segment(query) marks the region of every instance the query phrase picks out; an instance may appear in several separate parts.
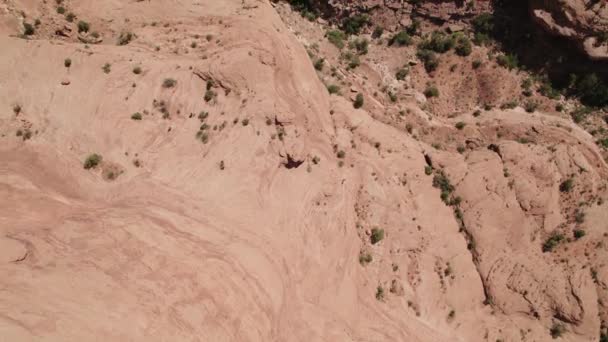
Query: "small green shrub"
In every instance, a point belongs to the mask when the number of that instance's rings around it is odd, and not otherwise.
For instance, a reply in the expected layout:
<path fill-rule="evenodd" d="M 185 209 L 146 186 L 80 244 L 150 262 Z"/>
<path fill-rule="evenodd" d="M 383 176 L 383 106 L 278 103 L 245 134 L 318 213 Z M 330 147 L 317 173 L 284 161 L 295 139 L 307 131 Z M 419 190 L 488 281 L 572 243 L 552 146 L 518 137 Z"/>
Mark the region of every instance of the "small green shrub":
<path fill-rule="evenodd" d="M 362 251 L 359 255 L 359 260 L 360 264 L 364 266 L 372 262 L 373 260 L 373 258 L 371 254 Z"/>
<path fill-rule="evenodd" d="M 118 38 L 117 44 L 120 46 L 123 46 L 129 44 L 135 37 L 135 35 L 131 32 L 121 32 Z"/>
<path fill-rule="evenodd" d="M 571 191 L 574 186 L 574 182 L 573 178 L 568 178 L 560 184 L 559 189 L 562 192 L 567 193 Z"/>
<path fill-rule="evenodd" d="M 448 51 L 455 46 L 455 40 L 454 36 L 446 34 L 442 32 L 438 31 L 434 31 L 429 38 L 421 43 L 420 48 L 424 50 L 431 50 L 438 53 L 444 53 Z"/>
<path fill-rule="evenodd" d="M 77 24 L 78 32 L 80 33 L 84 32 L 85 33 L 89 32 L 90 28 L 90 24 L 88 22 L 80 20 Z"/>
<path fill-rule="evenodd" d="M 343 20 L 342 27 L 345 32 L 350 35 L 358 35 L 362 28 L 369 24 L 370 20 L 369 16 L 365 14 L 357 14 L 347 18 Z"/>
<path fill-rule="evenodd" d="M 459 36 L 456 41 L 455 51 L 457 55 L 465 57 L 470 55 L 472 52 L 472 45 L 470 41 L 467 37 L 461 36 Z"/>
<path fill-rule="evenodd" d="M 360 93 L 358 93 L 355 98 L 355 100 L 353 103 L 353 107 L 356 109 L 358 109 L 362 107 L 364 103 L 364 98 L 362 94 Z"/>
<path fill-rule="evenodd" d="M 27 36 L 30 36 L 35 34 L 35 29 L 33 25 L 29 23 L 25 22 L 23 24 L 24 31 L 23 34 Z"/>
<path fill-rule="evenodd" d="M 543 243 L 542 250 L 544 252 L 550 252 L 560 243 L 564 240 L 564 236 L 560 233 L 555 232 Z"/>
<path fill-rule="evenodd" d="M 107 74 L 109 74 L 111 71 L 111 64 L 107 63 L 105 63 L 102 68 L 103 72 Z"/>
<path fill-rule="evenodd" d="M 376 26 L 373 31 L 371 36 L 373 39 L 377 39 L 381 37 L 382 36 L 384 32 L 384 28 L 380 26 Z"/>
<path fill-rule="evenodd" d="M 205 102 L 209 102 L 215 98 L 216 94 L 213 90 L 209 89 L 205 91 L 204 98 Z"/>
<path fill-rule="evenodd" d="M 163 89 L 164 88 L 174 88 L 177 83 L 177 81 L 175 79 L 171 78 L 165 78 L 162 84 Z"/>
<path fill-rule="evenodd" d="M 132 113 L 131 118 L 133 120 L 142 120 L 142 114 L 138 112 L 137 112 L 133 114 Z"/>
<path fill-rule="evenodd" d="M 360 39 L 359 38 L 354 40 L 349 43 L 349 47 L 350 47 L 356 50 L 358 54 L 363 55 L 368 53 L 369 42 L 366 38 Z"/>
<path fill-rule="evenodd" d="M 70 58 L 66 58 L 64 61 L 64 65 L 66 68 L 70 68 L 72 63 L 71 59 Z"/>
<path fill-rule="evenodd" d="M 516 55 L 511 54 L 508 54 L 504 55 L 499 55 L 496 59 L 497 63 L 501 66 L 506 68 L 510 70 L 514 69 L 518 67 L 518 59 Z"/>
<path fill-rule="evenodd" d="M 98 154 L 90 154 L 85 160 L 83 165 L 84 169 L 89 169 L 94 168 L 100 164 L 102 160 L 102 156 Z"/>
<path fill-rule="evenodd" d="M 426 165 L 428 166 L 425 166 L 425 174 L 427 175 L 431 175 L 433 171 L 433 169 L 430 165 Z"/>
<path fill-rule="evenodd" d="M 409 34 L 405 31 L 401 31 L 394 35 L 389 41 L 389 46 L 395 45 L 400 46 L 407 46 L 411 45 L 413 41 Z"/>
<path fill-rule="evenodd" d="M 409 73 L 409 69 L 407 68 L 402 68 L 397 71 L 395 76 L 397 80 L 403 80 L 407 77 Z"/>
<path fill-rule="evenodd" d="M 327 89 L 330 94 L 339 94 L 340 92 L 340 87 L 336 85 L 332 84 L 327 86 Z"/>
<path fill-rule="evenodd" d="M 466 123 L 465 123 L 461 121 L 462 122 L 458 122 L 455 124 L 455 128 L 457 128 L 459 130 L 463 130 L 466 125 Z"/>
<path fill-rule="evenodd" d="M 372 244 L 375 244 L 379 242 L 384 239 L 384 234 L 385 236 L 384 229 L 379 228 L 375 227 L 371 230 L 370 240 Z"/>
<path fill-rule="evenodd" d="M 424 94 L 427 98 L 438 97 L 439 95 L 439 90 L 434 86 L 430 86 L 425 89 Z"/>
<path fill-rule="evenodd" d="M 474 60 L 472 63 L 472 68 L 474 69 L 478 69 L 482 64 L 483 63 L 479 60 Z"/>
<path fill-rule="evenodd" d="M 379 285 L 376 292 L 375 297 L 377 300 L 381 301 L 383 300 L 385 296 L 385 292 L 383 287 L 380 285 Z"/>
<path fill-rule="evenodd" d="M 565 327 L 562 324 L 558 323 L 553 323 L 552 327 L 550 329 L 550 335 L 551 335 L 553 339 L 557 339 L 557 338 L 562 336 L 565 331 Z"/>
<path fill-rule="evenodd" d="M 580 229 L 576 229 L 573 231 L 573 235 L 576 240 L 578 240 L 585 236 L 586 234 L 586 232 L 584 230 Z"/>
<path fill-rule="evenodd" d="M 329 42 L 336 46 L 336 47 L 340 49 L 344 48 L 344 41 L 346 37 L 344 33 L 345 32 L 343 32 L 339 30 L 331 30 L 326 32 L 326 36 Z"/>
<path fill-rule="evenodd" d="M 524 104 L 524 108 L 526 112 L 531 113 L 535 112 L 539 104 L 533 101 L 528 101 Z"/>
<path fill-rule="evenodd" d="M 437 56 L 433 51 L 424 49 L 422 49 L 417 51 L 417 56 L 423 63 L 426 71 L 429 72 L 436 70 L 439 64 L 439 60 Z"/>
<path fill-rule="evenodd" d="M 68 22 L 72 22 L 76 19 L 76 15 L 73 13 L 71 12 L 67 14 L 66 15 L 65 17 Z"/>
<path fill-rule="evenodd" d="M 59 14 L 63 14 L 61 15 L 65 14 L 66 10 L 65 7 L 61 6 L 59 6 L 56 8 L 56 12 Z"/>
<path fill-rule="evenodd" d="M 323 71 L 322 70 L 324 66 L 325 59 L 323 58 L 318 58 L 314 63 L 314 68 L 319 71 Z"/>

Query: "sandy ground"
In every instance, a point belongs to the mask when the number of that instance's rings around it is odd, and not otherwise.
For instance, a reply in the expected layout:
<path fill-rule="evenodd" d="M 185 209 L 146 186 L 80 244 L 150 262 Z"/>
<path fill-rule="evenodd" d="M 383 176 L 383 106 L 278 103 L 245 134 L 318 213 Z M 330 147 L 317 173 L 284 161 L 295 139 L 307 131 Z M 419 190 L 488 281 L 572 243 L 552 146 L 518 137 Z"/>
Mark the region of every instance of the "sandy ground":
<path fill-rule="evenodd" d="M 354 110 L 348 96 L 329 95 L 313 67 L 304 46 L 268 2 L 249 0 L 101 1 L 64 1 L 64 6 L 102 36 L 102 43 L 86 45 L 79 41 L 76 25 L 55 12 L 56 4 L 13 0 L 0 3 L 0 313 L 0 341 L 548 341 L 552 325 L 564 325 L 563 341 L 597 341 L 606 293 L 605 194 L 606 165 L 589 135 L 565 119 L 544 113 L 526 114 L 523 109 L 486 111 L 480 118 L 467 113 L 455 118 L 439 114 L 429 121 L 413 96 L 404 106 L 412 109 L 407 118 L 442 139 L 458 136 L 468 148 L 465 153 L 436 149 L 399 126 L 377 118 L 385 113 L 381 102 L 367 101 L 363 109 Z M 460 204 L 445 205 L 432 181 L 442 172 L 449 177 Z M 555 229 L 569 236 L 553 253 L 542 253 L 541 244 Z M 20 39 L 24 10 L 27 21 L 42 20 L 31 39 Z M 565 194 L 559 191 L 560 182 L 575 174 L 575 191 Z M 82 164 L 92 152 L 104 157 L 98 166 L 86 170 Z M 126 46 L 115 44 L 121 32 L 133 32 L 136 38 Z M 570 239 L 573 227 L 583 226 L 587 235 L 581 240 Z M 384 240 L 372 244 L 372 228 L 384 229 Z M 575 210 L 585 209 L 585 223 L 574 223 Z M 57 37 L 56 30 L 66 26 L 67 37 Z M 467 122 L 463 131 L 454 128 L 455 121 Z M 177 81 L 173 87 L 162 86 L 168 77 Z M 205 123 L 205 142 L 196 134 Z M 360 262 L 360 256 L 370 254 L 371 262 Z M 141 112 L 142 120 L 130 119 L 134 112 Z M 207 88 L 214 94 L 206 101 Z"/>

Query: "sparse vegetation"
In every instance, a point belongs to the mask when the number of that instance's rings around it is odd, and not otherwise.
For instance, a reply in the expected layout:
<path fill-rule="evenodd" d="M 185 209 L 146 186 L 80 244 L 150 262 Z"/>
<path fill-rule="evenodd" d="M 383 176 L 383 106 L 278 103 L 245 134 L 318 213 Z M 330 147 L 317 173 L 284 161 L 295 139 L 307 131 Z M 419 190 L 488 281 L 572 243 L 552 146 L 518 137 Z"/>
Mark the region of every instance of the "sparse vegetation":
<path fill-rule="evenodd" d="M 339 150 L 341 151 L 338 151 L 336 155 L 337 155 L 337 158 L 342 159 L 344 159 L 346 154 L 343 150 Z"/>
<path fill-rule="evenodd" d="M 449 35 L 445 33 L 438 31 L 434 31 L 429 38 L 423 41 L 420 45 L 420 49 L 425 50 L 430 50 L 439 53 L 444 53 L 448 51 L 454 47 L 455 43 L 455 39 L 453 35 Z"/>
<path fill-rule="evenodd" d="M 314 68 L 319 71 L 322 71 L 324 66 L 325 59 L 323 58 L 318 58 L 314 63 Z"/>
<path fill-rule="evenodd" d="M 461 121 L 455 124 L 455 128 L 459 129 L 457 130 L 463 130 L 466 125 L 467 124 Z"/>
<path fill-rule="evenodd" d="M 407 68 L 402 68 L 397 71 L 395 76 L 397 80 L 403 80 L 407 77 L 409 73 L 409 69 Z"/>
<path fill-rule="evenodd" d="M 526 101 L 524 105 L 524 108 L 526 112 L 531 113 L 535 112 L 539 104 L 533 101 Z"/>
<path fill-rule="evenodd" d="M 102 156 L 94 153 L 95 154 L 90 154 L 85 160 L 83 165 L 84 169 L 89 169 L 94 168 L 100 164 L 102 160 Z"/>
<path fill-rule="evenodd" d="M 573 178 L 568 178 L 560 184 L 559 189 L 562 192 L 567 193 L 571 191 L 574 186 L 574 182 Z"/>
<path fill-rule="evenodd" d="M 162 84 L 163 89 L 164 88 L 174 88 L 177 83 L 177 81 L 175 79 L 171 78 L 165 78 Z"/>
<path fill-rule="evenodd" d="M 578 240 L 585 236 L 586 234 L 586 232 L 584 230 L 580 229 L 576 229 L 573 231 L 573 235 L 576 240 Z"/>
<path fill-rule="evenodd" d="M 138 75 L 142 73 L 142 71 L 141 67 L 137 66 L 133 68 L 132 71 L 134 74 Z"/>
<path fill-rule="evenodd" d="M 29 23 L 25 22 L 24 21 L 23 26 L 24 29 L 23 34 L 26 36 L 30 36 L 35 34 L 35 29 L 33 25 Z"/>
<path fill-rule="evenodd" d="M 371 254 L 370 253 L 361 251 L 359 255 L 359 263 L 364 266 L 372 262 L 373 260 L 373 258 Z"/>
<path fill-rule="evenodd" d="M 67 14 L 66 15 L 65 17 L 68 22 L 72 22 L 76 19 L 76 15 L 73 13 L 71 12 Z"/>
<path fill-rule="evenodd" d="M 405 31 L 401 31 L 394 35 L 389 41 L 389 46 L 395 45 L 400 46 L 407 46 L 411 45 L 413 41 L 409 34 Z"/>
<path fill-rule="evenodd" d="M 356 110 L 357 109 L 362 107 L 364 103 L 364 99 L 363 94 L 359 93 L 358 93 L 355 98 L 354 103 L 353 101 L 353 106 Z"/>
<path fill-rule="evenodd" d="M 556 247 L 564 240 L 564 236 L 561 233 L 555 232 L 543 243 L 542 247 L 542 251 L 545 252 L 550 252 Z"/>
<path fill-rule="evenodd" d="M 376 26 L 373 31 L 371 36 L 373 39 L 377 39 L 381 37 L 382 36 L 384 32 L 384 28 L 380 26 Z"/>
<path fill-rule="evenodd" d="M 384 229 L 379 228 L 377 227 L 373 227 L 371 231 L 370 240 L 372 244 L 375 244 L 379 242 L 384 239 Z"/>
<path fill-rule="evenodd" d="M 327 89 L 330 94 L 339 94 L 340 92 L 340 87 L 334 84 L 332 84 L 327 86 Z"/>
<path fill-rule="evenodd" d="M 340 49 L 344 48 L 344 41 L 346 37 L 344 33 L 345 32 L 343 32 L 339 30 L 331 30 L 326 32 L 326 36 L 329 42 L 336 46 L 336 47 Z"/>
<path fill-rule="evenodd" d="M 59 14 L 63 14 L 61 15 L 65 14 L 66 10 L 65 7 L 61 6 L 59 6 L 56 8 L 56 12 Z"/>
<path fill-rule="evenodd" d="M 66 68 L 70 68 L 72 63 L 71 59 L 70 58 L 66 58 L 64 61 L 64 65 Z"/>
<path fill-rule="evenodd" d="M 429 72 L 436 70 L 439 65 L 439 60 L 437 56 L 433 51 L 424 49 L 419 49 L 417 53 L 417 56 L 423 63 L 426 71 Z"/>
<path fill-rule="evenodd" d="M 385 296 L 385 292 L 383 287 L 380 285 L 378 285 L 377 289 L 376 294 L 375 296 L 378 301 L 382 301 L 383 300 Z"/>
<path fill-rule="evenodd" d="M 135 35 L 131 32 L 121 32 L 118 38 L 117 44 L 121 46 L 123 46 L 129 44 L 135 37 Z"/>
<path fill-rule="evenodd" d="M 553 323 L 552 327 L 550 329 L 550 335 L 551 335 L 553 339 L 557 339 L 557 338 L 562 336 L 565 331 L 565 327 L 562 324 L 558 323 Z"/>
<path fill-rule="evenodd" d="M 111 64 L 107 63 L 105 63 L 102 68 L 103 72 L 107 74 L 109 74 L 111 71 Z"/>
<path fill-rule="evenodd" d="M 80 20 L 77 24 L 78 32 L 81 33 L 88 33 L 90 29 L 90 25 L 88 22 Z"/>
<path fill-rule="evenodd" d="M 518 67 L 518 59 L 516 55 L 510 54 L 501 54 L 503 55 L 499 55 L 496 59 L 497 64 L 510 70 L 514 69 Z"/>
<path fill-rule="evenodd" d="M 425 89 L 424 94 L 427 98 L 438 97 L 439 95 L 439 90 L 434 86 L 430 86 Z"/>
<path fill-rule="evenodd" d="M 472 45 L 470 41 L 467 37 L 463 36 L 459 36 L 456 40 L 456 42 L 455 51 L 457 55 L 465 57 L 470 55 L 472 52 Z"/>
<path fill-rule="evenodd" d="M 345 32 L 350 35 L 355 35 L 359 34 L 362 28 L 369 24 L 370 20 L 369 16 L 365 14 L 357 14 L 347 18 L 343 20 L 342 27 Z"/>
<path fill-rule="evenodd" d="M 131 118 L 133 120 L 142 120 L 142 114 L 138 112 L 137 112 L 133 114 L 132 113 Z"/>

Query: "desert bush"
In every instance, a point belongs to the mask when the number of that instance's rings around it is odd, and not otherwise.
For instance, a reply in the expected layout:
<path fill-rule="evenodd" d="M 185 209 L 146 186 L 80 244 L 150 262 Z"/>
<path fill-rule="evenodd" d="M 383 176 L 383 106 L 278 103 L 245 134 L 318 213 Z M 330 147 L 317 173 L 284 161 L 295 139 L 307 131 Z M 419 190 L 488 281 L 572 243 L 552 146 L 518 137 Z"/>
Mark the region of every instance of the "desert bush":
<path fill-rule="evenodd" d="M 373 227 L 371 231 L 370 240 L 372 244 L 375 244 L 379 242 L 384 239 L 384 235 L 385 235 L 384 229 L 379 228 L 377 227 Z"/>
<path fill-rule="evenodd" d="M 397 71 L 395 76 L 397 80 L 404 80 L 407 76 L 409 73 L 409 69 L 407 68 L 402 68 Z"/>
<path fill-rule="evenodd" d="M 377 288 L 376 294 L 375 297 L 377 300 L 382 301 L 384 299 L 385 295 L 384 289 L 380 284 Z"/>
<path fill-rule="evenodd" d="M 417 53 L 417 56 L 423 63 L 426 71 L 429 72 L 436 70 L 439 64 L 439 60 L 437 56 L 433 51 L 424 49 L 419 49 Z"/>
<path fill-rule="evenodd" d="M 247 126 L 249 124 L 249 120 L 250 119 L 246 118 L 244 119 L 243 119 L 241 123 L 242 123 L 243 126 Z"/>
<path fill-rule="evenodd" d="M 472 63 L 472 68 L 474 69 L 478 69 L 482 64 L 483 63 L 479 60 L 474 60 Z"/>
<path fill-rule="evenodd" d="M 64 61 L 64 65 L 66 68 L 70 68 L 72 63 L 71 59 L 70 58 L 66 58 Z"/>
<path fill-rule="evenodd" d="M 142 114 L 138 112 L 137 112 L 133 114 L 132 113 L 131 118 L 133 120 L 142 120 Z"/>
<path fill-rule="evenodd" d="M 552 327 L 550 329 L 550 335 L 551 335 L 553 339 L 555 339 L 562 336 L 565 331 L 565 327 L 562 324 L 558 323 L 553 323 Z"/>
<path fill-rule="evenodd" d="M 85 33 L 89 32 L 90 28 L 90 24 L 88 22 L 80 20 L 77 24 L 78 32 L 80 33 L 85 32 Z"/>
<path fill-rule="evenodd" d="M 131 32 L 121 32 L 118 38 L 117 44 L 121 46 L 123 46 L 129 44 L 135 37 L 135 35 Z"/>
<path fill-rule="evenodd" d="M 524 104 L 524 108 L 526 112 L 531 113 L 535 112 L 539 104 L 533 101 L 528 101 Z"/>
<path fill-rule="evenodd" d="M 18 115 L 22 110 L 22 109 L 21 105 L 17 104 L 16 103 L 13 107 L 13 111 L 15 115 Z"/>
<path fill-rule="evenodd" d="M 439 95 L 439 90 L 434 86 L 430 86 L 425 89 L 424 94 L 427 98 L 438 97 Z"/>
<path fill-rule="evenodd" d="M 439 31 L 434 31 L 429 38 L 424 41 L 420 44 L 420 48 L 424 50 L 431 50 L 438 53 L 444 53 L 448 51 L 455 46 L 455 40 L 453 36 Z"/>
<path fill-rule="evenodd" d="M 586 232 L 584 230 L 580 229 L 576 229 L 573 231 L 573 235 L 576 240 L 577 240 L 585 236 L 586 234 Z"/>
<path fill-rule="evenodd" d="M 388 42 L 389 46 L 395 45 L 400 46 L 407 46 L 411 45 L 413 41 L 410 35 L 405 31 L 401 31 L 394 35 Z"/>
<path fill-rule="evenodd" d="M 518 59 L 516 55 L 512 54 L 502 54 L 504 55 L 499 55 L 496 59 L 497 63 L 501 66 L 511 70 L 518 67 Z"/>
<path fill-rule="evenodd" d="M 204 97 L 205 102 L 209 102 L 214 99 L 216 95 L 214 91 L 210 89 L 206 90 Z"/>
<path fill-rule="evenodd" d="M 74 13 L 70 12 L 65 16 L 65 17 L 68 22 L 72 22 L 76 19 L 76 15 Z"/>
<path fill-rule="evenodd" d="M 573 178 L 569 178 L 567 179 L 561 183 L 560 182 L 559 190 L 562 192 L 566 193 L 571 191 L 574 186 L 574 182 Z"/>
<path fill-rule="evenodd" d="M 589 74 L 579 78 L 573 77 L 572 84 L 572 93 L 580 99 L 586 105 L 599 107 L 608 105 L 608 87 L 605 82 L 600 79 L 596 74 Z"/>
<path fill-rule="evenodd" d="M 370 20 L 369 16 L 365 14 L 357 14 L 353 16 L 344 19 L 342 23 L 342 27 L 345 32 L 350 35 L 355 35 L 359 34 L 362 28 L 369 24 Z"/>
<path fill-rule="evenodd" d="M 341 151 L 338 151 L 336 155 L 337 155 L 337 158 L 342 159 L 346 158 L 345 157 L 345 152 L 343 150 L 339 150 Z"/>
<path fill-rule="evenodd" d="M 175 79 L 171 78 L 165 78 L 162 84 L 163 89 L 164 88 L 174 88 L 177 83 L 177 81 Z"/>
<path fill-rule="evenodd" d="M 35 29 L 33 25 L 29 23 L 25 22 L 23 23 L 23 27 L 24 29 L 23 34 L 27 36 L 30 36 L 35 34 Z"/>
<path fill-rule="evenodd" d="M 371 36 L 373 39 L 377 39 L 381 37 L 382 36 L 384 32 L 384 28 L 380 26 L 376 26 L 373 31 Z"/>
<path fill-rule="evenodd" d="M 364 98 L 362 94 L 360 93 L 358 93 L 355 98 L 355 100 L 353 103 L 353 107 L 357 109 L 362 107 L 364 103 Z"/>
<path fill-rule="evenodd" d="M 343 32 L 339 30 L 331 30 L 326 32 L 326 36 L 329 42 L 336 46 L 336 47 L 340 49 L 344 48 L 344 41 L 346 37 L 344 33 L 345 32 Z"/>
<path fill-rule="evenodd" d="M 142 71 L 141 67 L 137 66 L 133 68 L 132 71 L 134 74 L 138 75 L 142 73 Z"/>
<path fill-rule="evenodd" d="M 463 130 L 466 125 L 467 124 L 461 121 L 455 124 L 455 128 L 459 129 L 457 130 Z"/>
<path fill-rule="evenodd" d="M 359 255 L 359 261 L 361 265 L 365 265 L 371 263 L 373 260 L 373 258 L 371 254 L 366 252 L 361 251 Z"/>
<path fill-rule="evenodd" d="M 100 164 L 102 160 L 102 156 L 94 153 L 95 154 L 90 154 L 85 160 L 83 165 L 84 169 L 89 169 L 94 168 Z"/>
<path fill-rule="evenodd" d="M 360 39 L 358 38 L 353 40 L 349 43 L 349 47 L 350 47 L 356 50 L 358 54 L 363 55 L 368 53 L 369 40 L 365 39 L 366 38 Z"/>
<path fill-rule="evenodd" d="M 330 94 L 339 94 L 340 92 L 340 87 L 336 85 L 332 84 L 327 86 L 327 89 Z"/>
<path fill-rule="evenodd" d="M 103 72 L 107 74 L 109 74 L 111 71 L 111 64 L 107 63 L 105 63 L 102 68 Z"/>
<path fill-rule="evenodd" d="M 555 232 L 543 243 L 542 247 L 542 251 L 545 252 L 550 252 L 560 243 L 564 240 L 564 236 L 560 233 Z"/>
<path fill-rule="evenodd" d="M 467 37 L 463 36 L 459 36 L 456 40 L 456 42 L 455 51 L 457 55 L 465 57 L 470 55 L 472 52 L 472 45 L 470 41 Z"/>
<path fill-rule="evenodd" d="M 425 174 L 427 175 L 431 175 L 433 171 L 433 169 L 430 165 L 426 165 L 428 166 L 425 166 Z"/>
<path fill-rule="evenodd" d="M 325 59 L 323 58 L 318 58 L 314 63 L 314 68 L 319 71 L 323 71 L 322 70 L 324 66 Z"/>
<path fill-rule="evenodd" d="M 59 14 L 63 14 L 61 15 L 65 14 L 66 10 L 65 7 L 61 6 L 59 6 L 56 8 L 56 12 Z"/>

